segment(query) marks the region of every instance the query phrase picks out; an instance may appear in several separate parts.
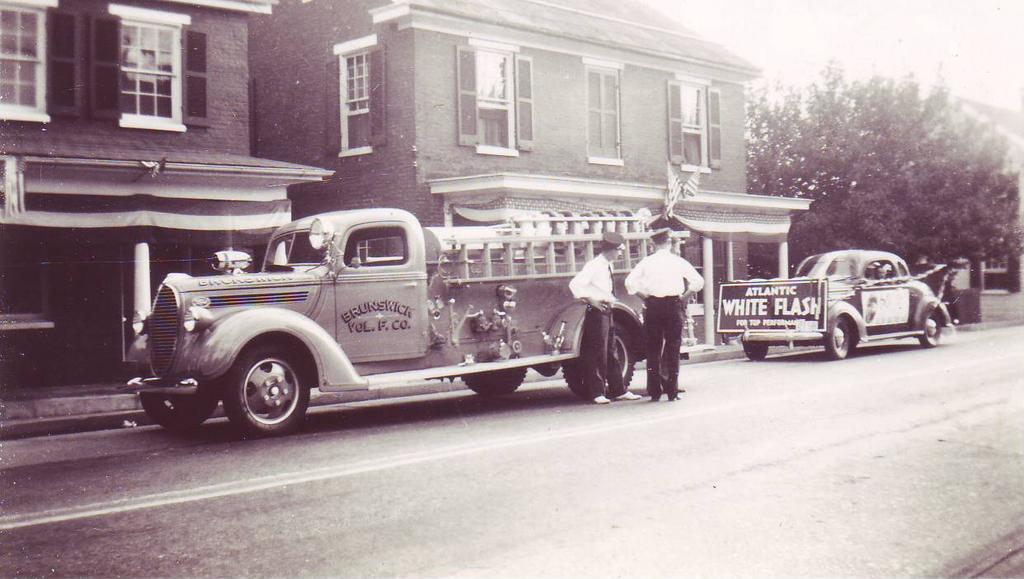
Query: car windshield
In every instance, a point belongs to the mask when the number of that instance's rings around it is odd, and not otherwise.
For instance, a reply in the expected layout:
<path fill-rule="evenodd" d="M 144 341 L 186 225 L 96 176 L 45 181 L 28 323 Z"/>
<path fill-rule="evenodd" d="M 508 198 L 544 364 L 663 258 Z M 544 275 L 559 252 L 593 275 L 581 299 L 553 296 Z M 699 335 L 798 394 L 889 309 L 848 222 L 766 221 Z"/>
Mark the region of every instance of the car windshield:
<path fill-rule="evenodd" d="M 816 255 L 813 255 L 806 258 L 802 261 L 797 270 L 795 276 L 798 277 L 805 277 L 809 276 L 814 267 L 818 262 L 821 257 L 821 253 Z"/>

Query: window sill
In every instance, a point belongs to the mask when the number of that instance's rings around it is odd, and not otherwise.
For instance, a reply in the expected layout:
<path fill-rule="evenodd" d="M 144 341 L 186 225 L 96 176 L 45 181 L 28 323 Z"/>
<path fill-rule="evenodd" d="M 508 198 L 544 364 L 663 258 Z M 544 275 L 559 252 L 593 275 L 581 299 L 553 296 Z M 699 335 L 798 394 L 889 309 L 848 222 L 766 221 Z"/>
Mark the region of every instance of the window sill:
<path fill-rule="evenodd" d="M 339 152 L 338 157 L 340 158 L 358 156 L 365 155 L 369 154 L 373 152 L 372 146 L 363 146 L 365 147 L 360 147 L 346 150 Z"/>
<path fill-rule="evenodd" d="M 175 132 L 186 132 L 187 129 L 185 125 L 179 122 L 161 119 L 154 117 L 148 117 L 137 115 L 123 115 L 119 121 L 119 126 L 125 128 L 155 130 Z"/>
<path fill-rule="evenodd" d="M 491 155 L 511 157 L 519 157 L 519 150 L 493 146 L 480 145 L 476 145 L 476 153 L 486 155 Z"/>
<path fill-rule="evenodd" d="M 588 163 L 591 164 L 613 166 L 617 166 L 621 167 L 624 166 L 624 160 L 619 158 L 593 157 L 588 157 Z"/>
<path fill-rule="evenodd" d="M 712 172 L 711 168 L 703 166 L 685 165 L 681 165 L 679 170 L 690 172 L 698 172 L 704 174 L 709 174 Z"/>
<path fill-rule="evenodd" d="M 0 121 L 16 121 L 33 122 L 48 123 L 52 120 L 49 114 L 37 111 L 27 110 L 7 109 L 0 107 Z"/>

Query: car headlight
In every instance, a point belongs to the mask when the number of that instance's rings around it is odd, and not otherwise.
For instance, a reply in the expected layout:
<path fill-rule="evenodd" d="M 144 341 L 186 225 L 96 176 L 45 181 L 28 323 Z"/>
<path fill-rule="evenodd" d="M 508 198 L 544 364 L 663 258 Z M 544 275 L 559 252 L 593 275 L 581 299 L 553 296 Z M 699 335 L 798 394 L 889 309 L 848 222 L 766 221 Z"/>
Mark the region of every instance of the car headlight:
<path fill-rule="evenodd" d="M 198 306 L 191 306 L 186 310 L 183 321 L 183 328 L 188 332 L 195 332 L 207 328 L 212 320 L 212 315 L 210 311 L 205 308 Z"/>

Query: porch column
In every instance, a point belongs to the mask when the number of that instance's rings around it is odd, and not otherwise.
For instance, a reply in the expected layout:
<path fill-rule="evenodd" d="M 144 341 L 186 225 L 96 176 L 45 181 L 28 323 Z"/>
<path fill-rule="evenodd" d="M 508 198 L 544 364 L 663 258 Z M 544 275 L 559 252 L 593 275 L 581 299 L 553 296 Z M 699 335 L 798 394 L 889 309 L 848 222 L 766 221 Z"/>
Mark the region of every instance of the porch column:
<path fill-rule="evenodd" d="M 779 277 L 783 279 L 789 279 L 789 274 L 788 245 L 788 241 L 780 241 L 778 249 Z"/>
<path fill-rule="evenodd" d="M 734 252 L 734 242 L 730 241 L 726 241 L 726 280 L 731 281 L 735 279 Z"/>
<path fill-rule="evenodd" d="M 710 346 L 715 346 L 715 322 L 714 299 L 715 295 L 713 242 L 712 238 L 705 236 L 702 243 L 702 253 L 703 275 L 705 282 L 703 290 L 704 318 L 704 343 Z"/>
<path fill-rule="evenodd" d="M 133 303 L 134 311 L 139 312 L 144 316 L 148 314 L 151 306 L 152 300 L 150 277 L 150 249 L 148 243 L 145 242 L 135 243 L 134 252 L 134 288 Z"/>

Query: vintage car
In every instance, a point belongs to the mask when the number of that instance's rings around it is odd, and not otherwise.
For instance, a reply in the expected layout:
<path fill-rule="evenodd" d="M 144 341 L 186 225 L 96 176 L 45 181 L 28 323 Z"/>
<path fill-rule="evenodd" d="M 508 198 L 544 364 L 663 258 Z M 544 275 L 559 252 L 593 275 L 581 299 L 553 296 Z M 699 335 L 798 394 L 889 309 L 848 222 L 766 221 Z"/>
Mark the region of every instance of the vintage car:
<path fill-rule="evenodd" d="M 718 333 L 740 337 L 746 356 L 752 360 L 764 360 L 771 345 L 800 345 L 823 344 L 830 358 L 838 360 L 847 357 L 859 344 L 898 338 L 917 338 L 925 348 L 939 345 L 943 332 L 952 331 L 953 324 L 946 307 L 923 280 L 923 275 L 912 276 L 903 258 L 888 252 L 864 250 L 842 250 L 813 255 L 803 260 L 792 279 L 755 280 L 720 285 Z"/>
<path fill-rule="evenodd" d="M 578 361 L 585 307 L 568 289 L 568 281 L 594 253 L 602 228 L 622 231 L 628 246 L 614 265 L 618 287 L 632 264 L 654 249 L 641 223 L 616 217 L 594 222 L 559 223 L 544 233 L 477 227 L 422 227 L 410 212 L 377 208 L 328 213 L 301 219 L 278 229 L 271 237 L 260 273 L 243 273 L 250 256 L 236 252 L 219 252 L 217 269 L 225 275 L 200 277 L 172 273 L 160 286 L 150 314 L 135 320 L 136 339 L 129 355 L 145 374 L 131 381 L 128 388 L 139 393 L 143 407 L 154 421 L 176 431 L 196 428 L 211 415 L 220 400 L 229 419 L 246 435 L 280 434 L 298 427 L 306 411 L 311 389 L 341 393 L 343 400 L 381 396 L 377 391 L 403 392 L 410 381 L 461 378 L 470 389 L 482 395 L 510 394 L 522 383 L 528 367 L 550 377 L 561 367 L 570 390 L 584 398 L 583 371 Z M 614 308 L 614 352 L 624 383 L 629 384 L 636 361 L 644 358 L 640 300 L 621 291 L 622 300 Z"/>

